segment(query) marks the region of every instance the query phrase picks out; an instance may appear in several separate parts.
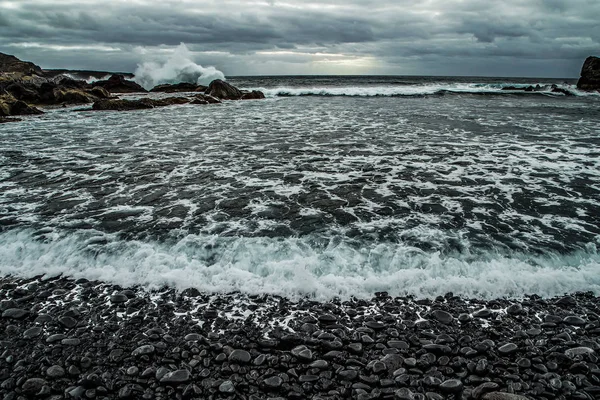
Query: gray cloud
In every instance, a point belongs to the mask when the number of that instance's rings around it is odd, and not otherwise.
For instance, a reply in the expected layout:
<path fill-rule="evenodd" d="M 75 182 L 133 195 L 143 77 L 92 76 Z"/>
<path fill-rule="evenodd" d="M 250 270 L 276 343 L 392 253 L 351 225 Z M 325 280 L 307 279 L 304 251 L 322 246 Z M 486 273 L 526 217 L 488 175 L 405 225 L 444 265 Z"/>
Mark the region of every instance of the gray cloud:
<path fill-rule="evenodd" d="M 175 0 L 126 2 L 107 0 L 101 3 L 88 0 L 0 0 L 0 50 L 35 62 L 45 67 L 62 67 L 115 70 L 133 70 L 140 61 L 167 55 L 170 48 L 184 41 L 195 53 L 196 61 L 205 65 L 214 65 L 228 74 L 321 73 L 346 73 L 514 75 L 572 77 L 578 74 L 582 59 L 600 50 L 600 3 L 596 0 L 546 0 L 487 2 L 479 0 L 385 0 L 309 1 Z"/>

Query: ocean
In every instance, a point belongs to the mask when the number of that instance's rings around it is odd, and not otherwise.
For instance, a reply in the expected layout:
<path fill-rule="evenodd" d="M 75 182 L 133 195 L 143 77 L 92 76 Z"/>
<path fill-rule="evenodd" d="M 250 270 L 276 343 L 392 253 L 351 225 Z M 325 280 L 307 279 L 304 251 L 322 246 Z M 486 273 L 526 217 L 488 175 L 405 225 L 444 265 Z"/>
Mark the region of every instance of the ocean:
<path fill-rule="evenodd" d="M 286 295 L 290 298 L 367 298 L 378 292 L 427 298 L 452 292 L 456 295 L 486 299 L 534 294 L 546 297 L 581 291 L 600 293 L 600 95 L 576 91 L 573 80 L 497 78 L 391 77 L 323 77 L 234 77 L 227 80 L 240 88 L 264 90 L 267 99 L 206 106 L 188 105 L 127 112 L 76 111 L 77 107 L 49 109 L 47 114 L 0 126 L 0 274 L 22 277 L 58 276 L 93 279 L 125 286 L 195 288 L 206 292 Z M 538 91 L 502 90 L 510 86 L 520 88 L 540 84 Z M 573 95 L 553 91 L 551 84 Z"/>

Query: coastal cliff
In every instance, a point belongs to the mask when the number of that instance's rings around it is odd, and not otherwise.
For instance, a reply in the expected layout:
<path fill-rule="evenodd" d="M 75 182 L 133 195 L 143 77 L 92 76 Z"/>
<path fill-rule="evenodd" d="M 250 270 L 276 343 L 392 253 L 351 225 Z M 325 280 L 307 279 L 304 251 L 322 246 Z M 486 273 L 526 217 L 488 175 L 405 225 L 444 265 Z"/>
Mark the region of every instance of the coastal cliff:
<path fill-rule="evenodd" d="M 581 90 L 590 91 L 600 91 L 600 57 L 590 56 L 585 61 L 582 68 L 581 72 L 581 76 L 577 84 L 577 88 Z"/>

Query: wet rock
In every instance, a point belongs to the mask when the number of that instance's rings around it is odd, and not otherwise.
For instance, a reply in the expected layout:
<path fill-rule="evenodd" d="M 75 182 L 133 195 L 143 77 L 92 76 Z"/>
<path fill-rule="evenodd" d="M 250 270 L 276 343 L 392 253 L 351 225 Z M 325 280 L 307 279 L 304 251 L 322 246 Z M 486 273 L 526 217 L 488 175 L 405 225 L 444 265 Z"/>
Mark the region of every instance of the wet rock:
<path fill-rule="evenodd" d="M 563 322 L 566 324 L 576 326 L 584 326 L 586 323 L 586 321 L 582 318 L 578 316 L 568 316 L 564 318 Z"/>
<path fill-rule="evenodd" d="M 21 388 L 24 393 L 30 395 L 37 395 L 47 383 L 44 379 L 38 378 L 31 378 L 26 380 L 23 384 Z"/>
<path fill-rule="evenodd" d="M 235 387 L 232 381 L 228 380 L 225 380 L 219 387 L 219 391 L 222 393 L 231 394 L 231 393 L 235 393 Z"/>
<path fill-rule="evenodd" d="M 125 295 L 121 293 L 119 293 L 112 295 L 110 298 L 111 303 L 120 304 L 120 303 L 124 303 L 128 301 L 128 297 Z"/>
<path fill-rule="evenodd" d="M 244 350 L 235 350 L 230 353 L 230 354 L 228 358 L 230 362 L 235 363 L 249 363 L 251 360 L 251 354 Z"/>
<path fill-rule="evenodd" d="M 51 378 L 59 378 L 64 376 L 65 374 L 65 369 L 58 365 L 53 365 L 46 370 L 46 375 Z"/>
<path fill-rule="evenodd" d="M 439 389 L 444 392 L 447 393 L 457 393 L 462 391 L 464 387 L 463 383 L 459 380 L 455 379 L 450 379 L 443 382 L 439 385 Z"/>
<path fill-rule="evenodd" d="M 432 316 L 439 322 L 446 325 L 450 324 L 453 321 L 454 317 L 449 313 L 445 311 L 441 310 L 435 310 L 432 312 Z"/>
<path fill-rule="evenodd" d="M 42 328 L 40 327 L 33 327 L 28 329 L 23 333 L 23 337 L 27 339 L 32 339 L 38 337 L 42 332 Z"/>
<path fill-rule="evenodd" d="M 483 399 L 486 400 L 531 400 L 527 397 L 515 394 L 500 392 L 491 392 L 484 395 L 483 394 Z"/>
<path fill-rule="evenodd" d="M 590 348 L 586 347 L 576 347 L 578 348 L 573 348 L 565 350 L 565 355 L 569 357 L 569 358 L 573 358 L 580 355 L 584 355 L 593 354 L 594 350 Z"/>
<path fill-rule="evenodd" d="M 228 83 L 218 79 L 211 82 L 205 92 L 205 94 L 212 96 L 219 99 L 226 100 L 240 100 L 244 94 L 241 91 Z"/>
<path fill-rule="evenodd" d="M 2 313 L 2 318 L 18 319 L 22 319 L 26 317 L 29 313 L 27 310 L 16 308 L 11 308 L 4 310 Z"/>
<path fill-rule="evenodd" d="M 274 376 L 267 378 L 263 381 L 266 386 L 270 388 L 278 388 L 282 385 L 283 381 L 281 377 L 277 376 Z"/>
<path fill-rule="evenodd" d="M 104 80 L 96 81 L 93 85 L 101 87 L 112 93 L 133 93 L 148 92 L 138 84 L 132 81 L 128 80 L 122 75 L 114 74 L 108 80 Z"/>
<path fill-rule="evenodd" d="M 190 379 L 190 372 L 186 369 L 177 370 L 166 374 L 159 381 L 164 384 L 176 384 L 188 382 Z"/>
<path fill-rule="evenodd" d="M 132 352 L 132 356 L 139 356 L 153 354 L 155 351 L 155 347 L 152 345 L 144 345 L 137 348 Z"/>
<path fill-rule="evenodd" d="M 291 352 L 291 353 L 300 360 L 303 361 L 312 361 L 313 355 L 312 356 L 312 351 L 307 348 L 307 347 L 303 345 L 295 347 Z"/>
<path fill-rule="evenodd" d="M 208 87 L 204 86 L 191 83 L 185 82 L 174 84 L 164 84 L 158 85 L 151 89 L 150 92 L 172 93 L 183 92 L 195 92 L 199 91 L 204 92 Z"/>
<path fill-rule="evenodd" d="M 600 57 L 589 56 L 585 61 L 582 67 L 581 76 L 577 84 L 577 88 L 581 90 L 590 91 L 596 91 L 600 90 Z"/>
<path fill-rule="evenodd" d="M 503 355 L 506 355 L 511 354 L 517 351 L 518 351 L 518 347 L 516 344 L 512 343 L 508 343 L 498 348 L 498 352 Z"/>

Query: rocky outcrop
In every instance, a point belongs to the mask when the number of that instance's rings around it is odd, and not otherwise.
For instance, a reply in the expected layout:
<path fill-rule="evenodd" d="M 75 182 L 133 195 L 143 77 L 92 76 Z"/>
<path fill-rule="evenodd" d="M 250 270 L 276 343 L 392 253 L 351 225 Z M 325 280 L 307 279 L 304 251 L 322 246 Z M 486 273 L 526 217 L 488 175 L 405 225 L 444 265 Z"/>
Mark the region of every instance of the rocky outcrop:
<path fill-rule="evenodd" d="M 544 86 L 537 84 L 538 85 L 520 86 L 519 87 L 513 86 L 506 86 L 501 89 L 504 91 L 509 91 L 532 92 L 544 92 L 559 93 L 568 96 L 572 96 L 573 93 L 566 89 L 560 87 L 555 84 L 549 85 L 544 85 Z"/>
<path fill-rule="evenodd" d="M 183 82 L 175 84 L 164 84 L 155 86 L 150 92 L 176 93 L 181 92 L 203 92 L 208 88 L 205 86 Z"/>
<path fill-rule="evenodd" d="M 191 102 L 191 104 L 217 104 L 222 102 L 218 99 L 212 96 L 204 94 L 197 94 Z"/>
<path fill-rule="evenodd" d="M 2 53 L 0 53 L 0 72 L 5 73 L 10 73 L 24 75 L 31 75 L 44 76 L 44 71 L 38 66 L 31 62 L 22 61 L 15 56 Z"/>
<path fill-rule="evenodd" d="M 577 88 L 581 90 L 588 91 L 600 91 L 600 57 L 589 56 L 585 61 L 582 68 L 581 72 L 581 76 L 577 84 Z"/>
<path fill-rule="evenodd" d="M 93 85 L 102 87 L 112 93 L 140 93 L 148 91 L 138 84 L 132 81 L 128 80 L 122 75 L 115 74 L 111 76 L 108 80 L 96 81 Z"/>
<path fill-rule="evenodd" d="M 157 107 L 162 107 L 172 105 L 190 104 L 190 99 L 182 97 L 170 97 L 172 98 L 158 99 L 152 99 L 148 98 L 131 100 L 123 99 L 111 99 L 98 101 L 93 104 L 92 109 L 99 111 L 124 111 L 145 109 L 149 109 Z"/>
<path fill-rule="evenodd" d="M 243 92 L 241 99 L 242 100 L 249 100 L 264 99 L 265 97 L 264 93 L 261 92 L 256 90 L 254 90 L 250 92 Z"/>
<path fill-rule="evenodd" d="M 43 114 L 43 112 L 36 108 L 31 106 L 23 101 L 17 99 L 9 93 L 4 94 L 0 95 L 0 117 L 5 117 L 17 115 L 32 115 Z"/>
<path fill-rule="evenodd" d="M 228 83 L 218 79 L 211 82 L 205 93 L 206 94 L 219 99 L 226 100 L 240 100 L 243 95 L 242 91 Z"/>

